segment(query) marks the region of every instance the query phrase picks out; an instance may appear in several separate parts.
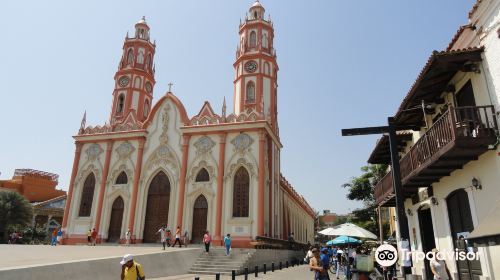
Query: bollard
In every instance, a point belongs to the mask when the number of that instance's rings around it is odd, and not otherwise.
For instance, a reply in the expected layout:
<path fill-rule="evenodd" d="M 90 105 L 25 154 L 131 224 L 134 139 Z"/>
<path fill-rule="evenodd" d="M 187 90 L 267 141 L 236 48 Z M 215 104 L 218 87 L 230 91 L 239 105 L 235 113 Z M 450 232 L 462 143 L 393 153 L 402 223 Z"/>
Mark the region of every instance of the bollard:
<path fill-rule="evenodd" d="M 263 264 L 263 274 L 266 274 L 267 272 L 267 265 L 265 264 Z"/>
<path fill-rule="evenodd" d="M 279 265 L 279 270 L 282 270 L 282 263 L 280 260 Z"/>
<path fill-rule="evenodd" d="M 272 262 L 271 267 L 271 272 L 274 272 L 275 268 L 275 266 L 274 262 Z"/>
<path fill-rule="evenodd" d="M 288 268 L 289 268 L 289 264 L 288 259 L 285 264 L 285 267 Z"/>
<path fill-rule="evenodd" d="M 255 276 L 256 277 L 258 277 L 258 266 L 255 266 L 254 270 Z"/>
<path fill-rule="evenodd" d="M 248 267 L 246 267 L 244 271 L 244 279 L 247 280 L 248 280 Z"/>
<path fill-rule="evenodd" d="M 232 270 L 231 277 L 232 280 L 235 280 L 236 278 L 236 271 L 234 270 Z"/>
<path fill-rule="evenodd" d="M 215 277 L 216 275 L 215 279 L 217 280 L 220 280 L 220 273 L 216 273 Z"/>

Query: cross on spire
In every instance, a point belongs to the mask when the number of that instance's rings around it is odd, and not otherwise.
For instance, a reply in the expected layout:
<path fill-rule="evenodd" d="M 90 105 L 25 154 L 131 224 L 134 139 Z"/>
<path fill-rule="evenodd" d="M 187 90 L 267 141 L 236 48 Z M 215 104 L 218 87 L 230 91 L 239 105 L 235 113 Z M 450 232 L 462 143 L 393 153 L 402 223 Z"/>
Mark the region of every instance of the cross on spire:
<path fill-rule="evenodd" d="M 169 90 L 167 91 L 171 92 L 171 90 L 173 83 L 171 82 L 167 85 L 169 86 Z"/>

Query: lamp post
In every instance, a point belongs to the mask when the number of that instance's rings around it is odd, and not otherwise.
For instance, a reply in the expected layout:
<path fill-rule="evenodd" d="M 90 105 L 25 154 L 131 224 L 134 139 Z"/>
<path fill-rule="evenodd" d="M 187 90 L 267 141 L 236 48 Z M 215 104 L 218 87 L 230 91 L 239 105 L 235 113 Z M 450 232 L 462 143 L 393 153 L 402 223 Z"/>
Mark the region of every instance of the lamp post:
<path fill-rule="evenodd" d="M 392 175 L 393 187 L 396 203 L 396 209 L 398 225 L 400 233 L 400 240 L 409 242 L 409 234 L 408 223 L 404 207 L 404 202 L 399 160 L 396 138 L 396 130 L 406 130 L 414 128 L 412 127 L 396 127 L 395 122 L 393 117 L 388 117 L 388 126 L 368 127 L 360 128 L 342 129 L 342 136 L 349 136 L 370 135 L 387 133 L 389 138 Z M 405 267 L 402 274 L 407 274 L 411 273 L 409 268 Z"/>

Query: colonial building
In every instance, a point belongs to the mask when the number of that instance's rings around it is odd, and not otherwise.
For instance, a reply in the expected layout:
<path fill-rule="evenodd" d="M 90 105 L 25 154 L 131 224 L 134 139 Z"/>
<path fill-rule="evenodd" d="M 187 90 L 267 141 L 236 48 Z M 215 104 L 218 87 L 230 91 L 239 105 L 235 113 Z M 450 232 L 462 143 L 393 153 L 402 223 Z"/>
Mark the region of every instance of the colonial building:
<path fill-rule="evenodd" d="M 16 169 L 11 180 L 0 180 L 0 190 L 11 191 L 17 192 L 25 197 L 30 202 L 41 202 L 67 194 L 66 191 L 56 189 L 59 175 L 51 173 L 32 169 Z"/>
<path fill-rule="evenodd" d="M 234 112 L 227 114 L 225 100 L 220 114 L 216 113 L 208 102 L 204 103 L 197 115 L 189 117 L 181 101 L 170 90 L 153 103 L 155 76 L 154 58 L 156 45 L 150 39 L 150 29 L 144 18 L 136 24 L 134 36 L 125 38 L 119 69 L 114 76 L 115 84 L 109 122 L 103 126 L 87 127 L 84 119 L 75 140 L 76 148 L 63 224 L 66 243 L 84 242 L 88 229 L 95 227 L 101 240 L 112 242 L 122 239 L 129 228 L 136 242 L 156 242 L 156 232 L 163 224 L 172 230 L 178 226 L 187 231 L 194 241 L 200 241 L 206 229 L 213 234 L 215 242 L 220 242 L 222 236 L 230 232 L 235 246 L 247 246 L 257 235 L 285 239 L 293 231 L 296 241 L 305 243 L 314 239 L 314 221 L 315 213 L 303 197 L 297 193 L 280 172 L 280 155 L 282 144 L 279 136 L 277 80 L 278 68 L 274 46 L 274 31 L 272 21 L 265 17 L 265 8 L 257 1 L 250 7 L 248 15 L 239 27 L 239 43 L 234 64 Z"/>
<path fill-rule="evenodd" d="M 455 279 L 500 279 L 500 187 L 500 155 L 498 127 L 498 117 L 500 94 L 500 0 L 478 0 L 469 14 L 469 23 L 461 27 L 446 49 L 432 54 L 401 104 L 395 116 L 397 125 L 415 129 L 397 133 L 400 157 L 400 168 L 405 201 L 404 205 L 410 234 L 410 245 L 412 250 L 426 253 L 434 248 L 449 252 L 459 251 L 479 253 L 479 260 L 445 260 Z M 382 207 L 395 206 L 391 172 L 389 172 L 377 185 L 374 190 L 377 203 Z M 388 148 L 388 139 L 385 135 L 378 142 L 369 160 L 370 163 L 390 163 Z M 415 261 L 412 268 L 414 274 L 422 275 L 424 279 L 433 279 L 428 261 Z"/>

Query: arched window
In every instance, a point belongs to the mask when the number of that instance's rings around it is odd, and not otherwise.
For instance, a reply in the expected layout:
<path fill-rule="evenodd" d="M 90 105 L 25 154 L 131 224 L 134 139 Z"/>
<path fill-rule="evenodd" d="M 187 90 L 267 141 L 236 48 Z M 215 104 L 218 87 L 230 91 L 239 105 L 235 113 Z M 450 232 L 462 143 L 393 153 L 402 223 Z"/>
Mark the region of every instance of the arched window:
<path fill-rule="evenodd" d="M 208 171 L 204 168 L 202 168 L 198 173 L 195 180 L 197 182 L 207 182 L 211 179 L 210 178 Z"/>
<path fill-rule="evenodd" d="M 256 45 L 256 32 L 254 31 L 253 30 L 250 34 L 250 47 L 255 47 Z"/>
<path fill-rule="evenodd" d="M 250 182 L 249 175 L 247 171 L 244 167 L 240 167 L 237 171 L 234 178 L 233 199 L 233 217 L 249 217 L 249 186 Z"/>
<path fill-rule="evenodd" d="M 268 41 L 267 34 L 264 33 L 262 37 L 262 45 L 264 48 L 268 48 Z"/>
<path fill-rule="evenodd" d="M 127 175 L 123 170 L 118 176 L 116 180 L 115 184 L 126 184 L 128 183 L 128 179 Z"/>
<path fill-rule="evenodd" d="M 118 102 L 116 111 L 117 113 L 121 113 L 123 112 L 124 104 L 125 97 L 124 94 L 121 94 L 118 99 Z"/>
<path fill-rule="evenodd" d="M 140 77 L 136 77 L 134 81 L 134 86 L 135 88 L 139 88 L 140 90 L 141 86 L 141 83 L 142 81 Z"/>
<path fill-rule="evenodd" d="M 140 48 L 138 52 L 137 61 L 137 63 L 142 64 L 144 63 L 145 52 L 143 48 Z"/>
<path fill-rule="evenodd" d="M 131 49 L 130 48 L 127 54 L 127 65 L 132 64 L 133 62 L 133 50 Z"/>
<path fill-rule="evenodd" d="M 255 102 L 255 85 L 253 81 L 249 81 L 247 84 L 246 89 L 246 102 L 251 102 L 249 103 Z"/>
<path fill-rule="evenodd" d="M 145 116 L 143 117 L 147 117 L 149 113 L 149 102 L 146 98 L 145 102 L 143 115 Z"/>
<path fill-rule="evenodd" d="M 91 212 L 92 205 L 95 186 L 95 181 L 96 183 L 95 177 L 93 173 L 92 173 L 87 176 L 87 177 L 84 183 L 82 191 L 81 202 L 80 200 L 79 216 L 83 217 L 87 217 L 90 216 Z"/>
<path fill-rule="evenodd" d="M 265 62 L 264 65 L 264 73 L 268 75 L 270 74 L 270 66 L 268 62 Z"/>
<path fill-rule="evenodd" d="M 146 69 L 149 69 L 150 66 L 152 61 L 152 56 L 153 55 L 149 54 L 146 61 Z"/>

